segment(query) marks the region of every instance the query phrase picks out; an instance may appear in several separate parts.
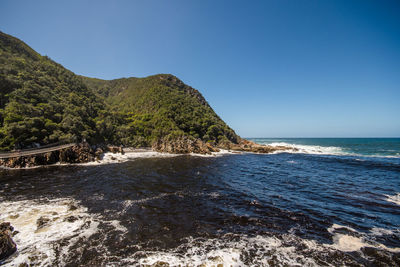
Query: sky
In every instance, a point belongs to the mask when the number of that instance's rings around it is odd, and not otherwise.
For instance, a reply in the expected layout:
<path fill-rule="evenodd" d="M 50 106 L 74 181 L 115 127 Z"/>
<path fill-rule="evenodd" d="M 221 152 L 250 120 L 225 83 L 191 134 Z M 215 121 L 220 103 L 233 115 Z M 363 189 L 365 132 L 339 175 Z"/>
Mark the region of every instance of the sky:
<path fill-rule="evenodd" d="M 143 77 L 159 73 L 171 73 L 201 92 L 216 112 L 242 137 L 400 137 L 400 0 L 371 1 L 367 0 L 322 1 L 301 0 L 223 1 L 191 0 L 91 1 L 87 0 L 41 1 L 1 0 L 0 5 L 0 30 L 22 40 L 38 52 L 51 58 L 76 74 L 105 79 L 112 79 L 124 77 Z"/>

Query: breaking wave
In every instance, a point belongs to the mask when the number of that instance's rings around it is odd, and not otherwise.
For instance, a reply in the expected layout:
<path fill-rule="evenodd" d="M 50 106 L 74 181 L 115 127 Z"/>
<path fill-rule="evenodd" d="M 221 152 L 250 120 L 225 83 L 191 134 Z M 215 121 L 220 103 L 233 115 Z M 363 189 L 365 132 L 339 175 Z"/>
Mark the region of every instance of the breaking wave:
<path fill-rule="evenodd" d="M 390 202 L 395 203 L 395 204 L 400 206 L 400 193 L 395 194 L 397 195 L 386 195 L 387 199 L 386 197 L 386 201 Z"/>

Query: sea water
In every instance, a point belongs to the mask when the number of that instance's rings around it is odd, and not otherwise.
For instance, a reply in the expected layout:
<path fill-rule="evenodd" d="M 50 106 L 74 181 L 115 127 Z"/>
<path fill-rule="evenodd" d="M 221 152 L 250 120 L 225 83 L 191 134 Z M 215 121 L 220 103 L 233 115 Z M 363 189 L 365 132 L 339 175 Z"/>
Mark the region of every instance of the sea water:
<path fill-rule="evenodd" d="M 9 221 L 18 233 L 13 237 L 19 251 L 2 263 L 6 266 L 18 266 L 22 263 L 44 266 L 178 266 L 271 266 L 399 266 L 400 260 L 400 139 L 271 139 L 261 138 L 252 140 L 264 144 L 289 146 L 298 149 L 274 154 L 234 154 L 227 152 L 205 157 L 193 155 L 168 155 L 152 152 L 137 154 L 106 156 L 102 164 L 56 166 L 19 170 L 0 170 L 0 221 Z M 37 224 L 40 218 L 45 221 L 44 225 Z"/>

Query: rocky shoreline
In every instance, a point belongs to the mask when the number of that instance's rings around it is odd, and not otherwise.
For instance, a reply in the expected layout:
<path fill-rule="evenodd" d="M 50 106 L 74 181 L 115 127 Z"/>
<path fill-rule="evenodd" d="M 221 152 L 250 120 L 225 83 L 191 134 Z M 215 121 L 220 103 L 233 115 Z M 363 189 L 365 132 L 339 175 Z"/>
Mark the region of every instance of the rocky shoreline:
<path fill-rule="evenodd" d="M 297 149 L 295 148 L 283 146 L 277 146 L 261 145 L 251 141 L 245 139 L 241 139 L 237 144 L 230 142 L 222 142 L 218 144 L 208 143 L 204 142 L 199 139 L 191 139 L 186 137 L 182 137 L 174 140 L 166 140 L 162 139 L 155 143 L 152 148 L 155 151 L 167 153 L 182 154 L 188 153 L 205 154 L 210 154 L 214 152 L 218 152 L 222 149 L 226 150 L 242 152 L 261 153 L 273 153 L 279 151 L 297 151 Z"/>
<path fill-rule="evenodd" d="M 54 151 L 35 155 L 15 157 L 4 159 L 0 159 L 0 166 L 8 168 L 27 168 L 39 166 L 50 165 L 58 163 L 87 163 L 102 159 L 104 153 L 108 152 L 125 154 L 122 146 L 100 145 L 91 146 L 87 143 L 80 143 L 71 147 Z M 214 152 L 218 152 L 222 149 L 232 151 L 258 153 L 271 153 L 279 151 L 297 150 L 293 148 L 282 146 L 275 146 L 261 145 L 245 139 L 240 139 L 240 143 L 236 144 L 230 142 L 220 143 L 219 144 L 207 143 L 199 139 L 195 139 L 184 136 L 173 140 L 162 139 L 154 143 L 151 150 L 163 153 L 182 154 L 187 154 L 191 153 L 198 154 L 211 154 Z"/>

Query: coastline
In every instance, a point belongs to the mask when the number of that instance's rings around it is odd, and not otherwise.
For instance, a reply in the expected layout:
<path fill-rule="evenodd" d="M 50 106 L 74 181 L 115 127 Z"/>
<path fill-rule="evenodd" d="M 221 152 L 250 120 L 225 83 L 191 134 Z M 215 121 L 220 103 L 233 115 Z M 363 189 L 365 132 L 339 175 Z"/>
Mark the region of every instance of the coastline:
<path fill-rule="evenodd" d="M 68 165 L 92 165 L 123 162 L 131 158 L 148 157 L 162 157 L 188 155 L 195 156 L 209 157 L 226 154 L 253 153 L 269 154 L 291 150 L 296 151 L 296 149 L 286 146 L 276 146 L 262 145 L 243 139 L 237 144 L 229 143 L 220 144 L 216 146 L 204 142 L 200 140 L 178 139 L 167 142 L 163 140 L 155 143 L 152 147 L 138 148 L 109 145 L 90 145 L 87 143 L 80 143 L 64 149 L 43 153 L 26 156 L 22 156 L 0 159 L 0 167 L 4 169 L 30 169 L 45 166 Z"/>

